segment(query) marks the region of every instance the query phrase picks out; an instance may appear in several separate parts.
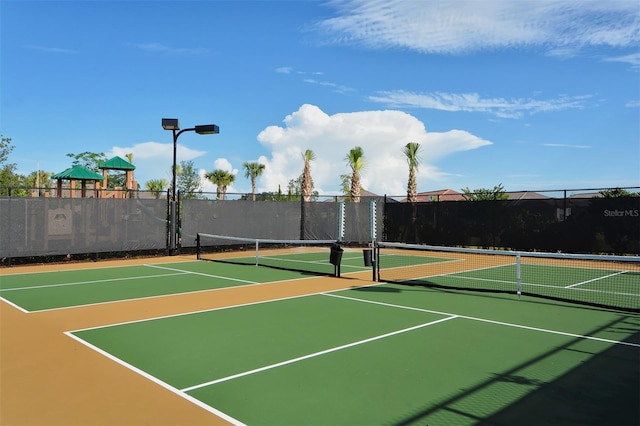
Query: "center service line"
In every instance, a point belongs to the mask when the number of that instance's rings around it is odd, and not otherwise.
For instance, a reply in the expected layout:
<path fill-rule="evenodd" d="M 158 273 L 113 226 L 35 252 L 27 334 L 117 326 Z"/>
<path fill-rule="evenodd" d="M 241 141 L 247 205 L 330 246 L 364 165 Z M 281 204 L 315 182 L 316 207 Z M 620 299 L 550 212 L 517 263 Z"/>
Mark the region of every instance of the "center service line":
<path fill-rule="evenodd" d="M 404 333 L 450 320 L 458 317 L 456 314 L 448 317 L 411 327 L 403 329 L 347 344 L 288 360 L 229 376 L 207 382 L 189 387 L 181 389 L 182 392 L 189 392 L 197 389 L 257 373 L 297 362 L 355 346 L 382 339 L 395 335 Z"/>

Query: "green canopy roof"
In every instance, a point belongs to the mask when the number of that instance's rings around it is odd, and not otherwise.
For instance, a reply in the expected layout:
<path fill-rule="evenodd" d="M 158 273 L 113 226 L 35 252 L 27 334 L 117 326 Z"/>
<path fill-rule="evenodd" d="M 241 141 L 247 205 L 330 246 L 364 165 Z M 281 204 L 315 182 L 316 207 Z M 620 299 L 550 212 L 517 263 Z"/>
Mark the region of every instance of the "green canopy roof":
<path fill-rule="evenodd" d="M 77 165 L 72 167 L 51 177 L 54 179 L 65 179 L 88 180 L 103 180 L 104 178 L 100 173 L 96 173 L 81 166 Z"/>
<path fill-rule="evenodd" d="M 100 164 L 99 167 L 101 169 L 125 170 L 134 170 L 136 167 L 129 162 L 122 158 L 118 156 L 116 156 Z"/>

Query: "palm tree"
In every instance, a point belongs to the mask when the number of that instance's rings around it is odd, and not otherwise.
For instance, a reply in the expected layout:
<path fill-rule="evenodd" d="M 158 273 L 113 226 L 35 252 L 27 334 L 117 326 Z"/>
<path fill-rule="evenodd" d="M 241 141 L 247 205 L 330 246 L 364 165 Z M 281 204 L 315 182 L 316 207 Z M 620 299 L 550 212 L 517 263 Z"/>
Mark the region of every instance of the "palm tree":
<path fill-rule="evenodd" d="M 243 166 L 245 170 L 245 177 L 251 179 L 252 197 L 253 201 L 257 200 L 256 199 L 255 193 L 256 187 L 256 181 L 257 177 L 261 175 L 265 168 L 266 165 L 255 162 L 244 162 Z"/>
<path fill-rule="evenodd" d="M 403 154 L 405 155 L 409 166 L 409 173 L 407 189 L 407 200 L 412 203 L 417 201 L 417 193 L 416 172 L 420 163 L 419 153 L 421 147 L 420 143 L 408 142 L 402 149 Z"/>
<path fill-rule="evenodd" d="M 356 203 L 360 202 L 360 194 L 361 190 L 360 177 L 360 172 L 364 170 L 366 163 L 362 148 L 357 145 L 355 148 L 351 149 L 345 158 L 352 171 L 350 192 L 351 200 Z"/>
<path fill-rule="evenodd" d="M 312 150 L 307 149 L 302 155 L 304 162 L 304 167 L 302 176 L 301 189 L 301 193 L 304 201 L 306 202 L 310 201 L 313 189 L 313 183 L 311 175 L 310 162 L 315 159 L 315 155 Z"/>
<path fill-rule="evenodd" d="M 205 177 L 214 184 L 216 185 L 217 189 L 217 199 L 226 200 L 226 195 L 227 187 L 232 184 L 235 180 L 235 175 L 225 170 L 217 169 L 212 172 L 205 174 Z"/>
<path fill-rule="evenodd" d="M 147 190 L 152 191 L 156 199 L 158 199 L 161 191 L 163 191 L 164 188 L 168 186 L 168 182 L 166 180 L 162 179 L 154 179 L 147 181 L 145 185 Z"/>

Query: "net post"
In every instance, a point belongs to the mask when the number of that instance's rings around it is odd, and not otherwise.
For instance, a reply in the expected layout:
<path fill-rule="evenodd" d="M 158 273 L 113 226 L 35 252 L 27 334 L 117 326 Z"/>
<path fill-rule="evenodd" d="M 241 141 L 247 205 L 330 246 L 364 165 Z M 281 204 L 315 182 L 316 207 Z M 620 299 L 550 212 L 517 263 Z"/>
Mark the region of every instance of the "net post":
<path fill-rule="evenodd" d="M 338 241 L 342 241 L 344 239 L 345 227 L 345 202 L 341 200 L 338 204 Z"/>
<path fill-rule="evenodd" d="M 259 266 L 259 242 L 256 238 L 255 245 L 255 266 Z"/>
<path fill-rule="evenodd" d="M 375 242 L 377 234 L 377 203 L 376 199 L 371 199 L 369 204 L 370 222 L 370 240 Z"/>
<path fill-rule="evenodd" d="M 517 290 L 518 300 L 520 300 L 521 296 L 522 285 L 521 278 L 521 256 L 519 252 L 516 255 L 516 274 Z"/>
<path fill-rule="evenodd" d="M 197 260 L 201 260 L 201 244 L 200 233 L 197 233 L 196 238 L 196 258 Z"/>
<path fill-rule="evenodd" d="M 371 250 L 372 260 L 372 281 L 376 282 L 376 270 L 377 258 L 375 248 L 375 241 L 372 241 L 369 245 Z"/>
<path fill-rule="evenodd" d="M 374 281 L 380 282 L 380 265 L 378 261 L 376 261 L 374 268 L 374 274 L 378 275 L 374 277 Z M 380 251 L 380 247 L 378 243 L 376 242 L 374 246 L 375 256 L 376 259 L 379 259 Z"/>
<path fill-rule="evenodd" d="M 376 268 L 377 260 L 376 247 L 377 225 L 377 203 L 376 199 L 370 199 L 369 204 L 369 211 L 370 215 L 369 219 L 370 223 L 370 239 L 371 243 L 369 245 L 371 250 L 372 258 L 372 281 L 376 282 Z"/>

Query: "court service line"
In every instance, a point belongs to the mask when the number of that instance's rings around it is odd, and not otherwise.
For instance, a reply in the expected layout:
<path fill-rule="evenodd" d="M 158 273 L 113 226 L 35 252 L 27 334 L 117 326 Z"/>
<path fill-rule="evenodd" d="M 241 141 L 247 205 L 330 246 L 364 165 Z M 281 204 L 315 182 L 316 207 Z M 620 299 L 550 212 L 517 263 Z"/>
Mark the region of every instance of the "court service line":
<path fill-rule="evenodd" d="M 189 387 L 181 389 L 182 392 L 188 392 L 205 387 L 242 377 L 265 371 L 312 358 L 367 343 L 422 328 L 430 326 L 453 319 L 458 318 L 456 314 L 437 320 L 384 334 L 343 345 L 331 348 L 299 357 L 276 363 L 255 369 L 232 375 Z"/>
<path fill-rule="evenodd" d="M 451 313 L 393 304 L 351 297 L 328 293 L 322 293 L 322 295 L 350 300 L 359 302 L 375 304 L 383 306 L 393 307 L 402 309 L 413 310 L 442 315 L 454 316 L 465 319 L 516 328 L 524 329 L 528 330 L 577 338 L 598 341 L 613 344 L 635 347 L 640 349 L 640 344 L 588 336 L 560 331 L 516 324 L 482 318 L 460 315 Z"/>
<path fill-rule="evenodd" d="M 217 278 L 226 280 L 233 281 L 241 282 L 251 284 L 258 284 L 258 282 L 228 277 L 216 275 L 197 272 L 180 270 L 181 269 L 171 268 L 157 265 L 147 264 L 143 266 L 165 270 L 182 272 L 186 274 L 189 274 L 203 276 L 211 278 Z"/>
<path fill-rule="evenodd" d="M 636 297 L 640 297 L 640 294 L 636 293 L 628 293 L 576 287 L 583 284 L 627 272 L 629 271 L 623 271 L 618 273 L 571 285 L 562 287 L 558 286 L 525 282 L 521 283 L 523 287 L 527 286 L 551 289 L 570 289 L 578 291 L 624 296 Z M 407 282 L 423 280 L 430 278 L 449 278 L 498 283 L 509 284 L 514 286 L 513 290 L 516 290 L 517 281 L 512 281 L 491 279 L 475 277 L 467 277 L 459 274 L 467 272 L 472 272 L 482 270 L 480 269 L 474 269 L 474 270 L 423 276 L 405 281 Z M 491 269 L 489 268 L 481 268 L 484 269 Z"/>
<path fill-rule="evenodd" d="M 572 288 L 585 284 L 609 278 L 626 273 L 627 271 L 620 271 L 615 273 L 614 273 L 600 277 L 599 277 L 589 280 L 581 282 L 566 286 L 563 288 Z"/>
<path fill-rule="evenodd" d="M 35 289 L 50 288 L 68 286 L 77 285 L 92 284 L 130 280 L 143 279 L 164 277 L 180 275 L 184 275 L 189 272 L 184 272 L 178 273 L 165 274 L 157 275 L 152 275 L 133 277 L 127 277 L 107 279 L 73 282 L 55 284 L 43 285 L 39 286 L 19 287 L 12 288 L 0 289 L 0 292 L 14 291 L 19 290 L 26 290 Z"/>
<path fill-rule="evenodd" d="M 92 267 L 81 267 L 87 263 L 80 263 L 78 268 L 73 267 L 77 264 L 70 263 L 72 264 L 64 264 L 60 265 L 62 269 L 53 270 L 31 271 L 23 271 L 19 269 L 15 271 L 4 269 L 0 271 L 0 276 L 17 276 L 43 274 L 51 274 L 71 272 L 80 272 L 126 268 L 130 268 L 139 266 L 143 266 L 140 264 L 110 265 L 104 265 Z M 172 264 L 177 264 L 197 262 L 196 260 L 177 260 L 169 262 Z M 110 262 L 111 260 L 104 259 L 105 262 Z M 52 266 L 57 266 L 56 264 L 52 264 Z M 21 266 L 17 266 L 16 268 L 21 268 Z"/>

